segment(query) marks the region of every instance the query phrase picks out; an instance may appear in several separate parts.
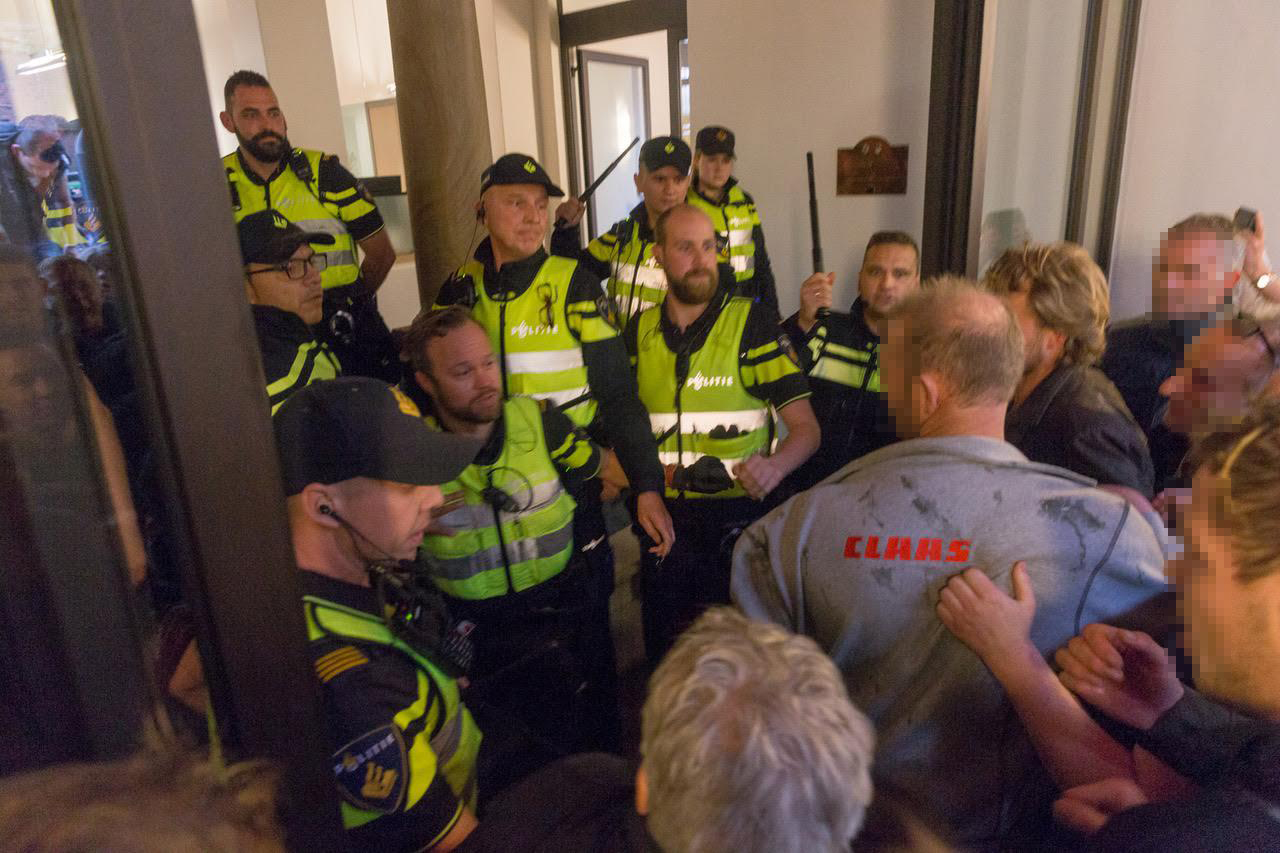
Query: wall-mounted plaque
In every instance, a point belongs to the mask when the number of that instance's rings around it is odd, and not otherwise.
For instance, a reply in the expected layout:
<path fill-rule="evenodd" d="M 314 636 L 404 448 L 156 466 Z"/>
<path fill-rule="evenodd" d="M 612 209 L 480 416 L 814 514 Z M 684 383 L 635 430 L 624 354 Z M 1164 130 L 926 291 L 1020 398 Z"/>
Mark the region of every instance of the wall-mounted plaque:
<path fill-rule="evenodd" d="M 870 136 L 859 141 L 854 148 L 837 149 L 837 195 L 872 194 L 905 194 L 907 185 L 908 146 L 893 146 L 883 137 Z"/>

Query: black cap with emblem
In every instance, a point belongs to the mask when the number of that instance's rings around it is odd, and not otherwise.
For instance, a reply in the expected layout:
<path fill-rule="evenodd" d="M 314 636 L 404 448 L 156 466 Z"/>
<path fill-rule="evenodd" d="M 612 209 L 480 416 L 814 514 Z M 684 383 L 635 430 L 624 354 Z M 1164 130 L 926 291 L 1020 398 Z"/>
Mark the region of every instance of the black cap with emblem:
<path fill-rule="evenodd" d="M 511 153 L 502 156 L 481 173 L 481 194 L 493 185 L 532 184 L 544 186 L 551 197 L 562 197 L 565 193 L 552 182 L 548 174 L 536 160 L 528 155 L 517 153 Z"/>
<path fill-rule="evenodd" d="M 280 263 L 290 259 L 299 246 L 306 244 L 330 245 L 335 242 L 334 235 L 322 232 L 307 232 L 289 221 L 277 211 L 269 209 L 245 216 L 238 224 L 237 228 L 242 256 L 244 263 Z"/>
<path fill-rule="evenodd" d="M 726 127 L 713 125 L 705 127 L 698 132 L 695 142 L 696 149 L 700 152 L 706 154 L 725 154 L 735 158 L 735 135 Z"/>
<path fill-rule="evenodd" d="M 688 174 L 692 160 L 692 154 L 687 144 L 681 138 L 662 136 L 647 140 L 641 147 L 639 158 L 641 164 L 647 171 L 652 172 L 664 167 L 671 166 L 683 175 Z"/>

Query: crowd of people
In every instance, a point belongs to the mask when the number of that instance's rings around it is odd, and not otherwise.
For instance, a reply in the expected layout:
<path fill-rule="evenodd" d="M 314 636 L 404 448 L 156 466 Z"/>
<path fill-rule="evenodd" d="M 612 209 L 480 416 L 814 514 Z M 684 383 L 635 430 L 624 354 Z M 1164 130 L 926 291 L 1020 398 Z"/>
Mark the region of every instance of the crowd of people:
<path fill-rule="evenodd" d="M 1022 241 L 992 259 L 979 281 L 946 274 L 922 281 L 917 240 L 897 229 L 867 239 L 853 304 L 839 311 L 833 272 L 817 272 L 799 285 L 799 310 L 783 319 L 759 210 L 734 176 L 736 137 L 724 126 L 644 142 L 634 183 L 642 200 L 627 217 L 582 246 L 583 200 L 565 197 L 536 158 L 508 152 L 480 175 L 475 212 L 487 235 L 408 328 L 391 332 L 377 315 L 376 292 L 396 256 L 373 199 L 335 157 L 291 145 L 283 112 L 264 76 L 243 70 L 226 80 L 223 124 L 240 143 L 224 160 L 278 452 L 311 655 L 322 698 L 343 822 L 355 850 L 790 851 L 1000 849 L 1182 850 L 1280 847 L 1280 689 L 1269 668 L 1280 656 L 1280 289 L 1271 284 L 1262 216 L 1240 231 L 1228 217 L 1196 212 L 1160 235 L 1152 266 L 1152 314 L 1112 325 L 1108 279 L 1081 245 Z M 90 391 L 109 413 L 101 433 L 120 447 L 116 493 L 136 508 L 134 576 L 163 611 L 156 677 L 199 730 L 209 695 L 173 572 L 122 328 L 109 294 L 123 286 L 107 252 L 98 265 L 49 248 L 67 225 L 55 188 L 65 154 L 58 123 L 38 117 L 19 126 L 0 191 L 32 192 L 15 246 L 35 259 Z M 282 842 L 259 808 L 274 783 L 260 766 L 244 770 L 256 792 L 236 806 L 227 784 L 164 754 L 117 768 L 149 798 L 159 767 L 187 781 L 155 799 L 194 833 L 206 832 L 191 798 L 205 795 L 228 837 L 272 848 Z M 638 587 L 649 689 L 640 709 L 621 700 L 609 605 L 616 575 L 612 542 L 626 515 L 641 548 Z M 40 776 L 39 790 L 57 792 L 82 844 L 96 798 L 120 802 L 95 769 Z M 18 827 L 32 777 L 0 781 L 0 844 L 53 850 L 54 824 Z M 31 384 L 1 358 L 4 412 L 31 405 Z M 638 764 L 625 733 L 639 712 Z"/>

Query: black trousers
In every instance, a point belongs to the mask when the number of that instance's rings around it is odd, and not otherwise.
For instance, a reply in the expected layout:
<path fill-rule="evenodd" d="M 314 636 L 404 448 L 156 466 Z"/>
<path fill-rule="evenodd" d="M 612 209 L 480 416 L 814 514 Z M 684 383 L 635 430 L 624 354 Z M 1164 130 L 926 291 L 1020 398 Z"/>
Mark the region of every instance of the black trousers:
<path fill-rule="evenodd" d="M 680 499 L 668 499 L 667 504 L 675 528 L 676 540 L 668 557 L 658 558 L 649 552 L 652 542 L 637 524 L 634 528 L 641 543 L 641 568 L 642 622 L 646 655 L 651 666 L 656 666 L 680 634 L 709 606 L 730 603 L 729 582 L 733 547 L 742 530 L 764 513 L 767 506 L 747 498 L 714 499 L 708 498 Z"/>

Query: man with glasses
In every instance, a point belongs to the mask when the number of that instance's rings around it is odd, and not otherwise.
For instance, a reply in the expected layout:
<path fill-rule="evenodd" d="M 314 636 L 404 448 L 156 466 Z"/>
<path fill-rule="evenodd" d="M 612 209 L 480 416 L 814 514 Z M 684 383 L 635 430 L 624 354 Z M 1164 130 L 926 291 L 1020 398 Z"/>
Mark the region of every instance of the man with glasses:
<path fill-rule="evenodd" d="M 326 256 L 315 252 L 311 244 L 329 245 L 334 241 L 331 235 L 318 232 L 305 232 L 277 212 L 268 210 L 246 216 L 239 223 L 238 232 L 245 272 L 245 290 L 252 308 L 267 384 L 266 388 L 273 414 L 291 394 L 315 381 L 335 378 L 343 373 L 339 361 L 326 344 L 316 339 L 310 328 L 321 320 L 323 310 L 321 274 L 326 268 Z"/>
<path fill-rule="evenodd" d="M 327 264 L 320 279 L 324 290 L 323 335 L 342 357 L 348 372 L 398 382 L 401 369 L 392 337 L 376 307 L 375 295 L 395 261 L 395 252 L 379 212 L 368 192 L 334 155 L 292 146 L 287 136 L 287 122 L 267 79 L 257 72 L 244 70 L 231 74 L 224 86 L 225 109 L 219 116 L 224 129 L 236 135 L 240 147 L 223 159 L 236 221 L 262 210 L 275 210 L 307 232 L 324 232 L 332 238 L 323 250 Z"/>
<path fill-rule="evenodd" d="M 501 392 L 504 400 L 520 394 L 551 402 L 600 443 L 611 447 L 620 466 L 610 465 L 606 475 L 613 484 L 629 483 L 635 497 L 635 519 L 653 541 L 658 553 L 667 554 L 675 534 L 662 497 L 663 471 L 618 327 L 613 302 L 602 291 L 596 277 L 584 269 L 577 260 L 549 255 L 544 246 L 548 228 L 548 198 L 564 196 L 539 163 L 525 154 L 505 154 L 483 172 L 476 216 L 489 232 L 469 261 L 444 283 L 436 299 L 436 307 L 464 304 L 487 332 L 501 368 Z M 601 506 L 601 478 L 592 478 L 573 495 L 578 504 L 574 529 L 580 544 L 598 543 L 591 551 L 599 594 L 606 599 L 613 588 L 612 558 Z"/>
<path fill-rule="evenodd" d="M 62 248 L 52 238 L 46 227 L 46 207 L 57 182 L 69 161 L 61 142 L 61 122 L 56 116 L 34 115 L 23 119 L 17 125 L 0 121 L 0 142 L 8 151 L 9 157 L 0 157 L 0 228 L 8 241 L 28 251 L 36 262 L 61 254 Z"/>

